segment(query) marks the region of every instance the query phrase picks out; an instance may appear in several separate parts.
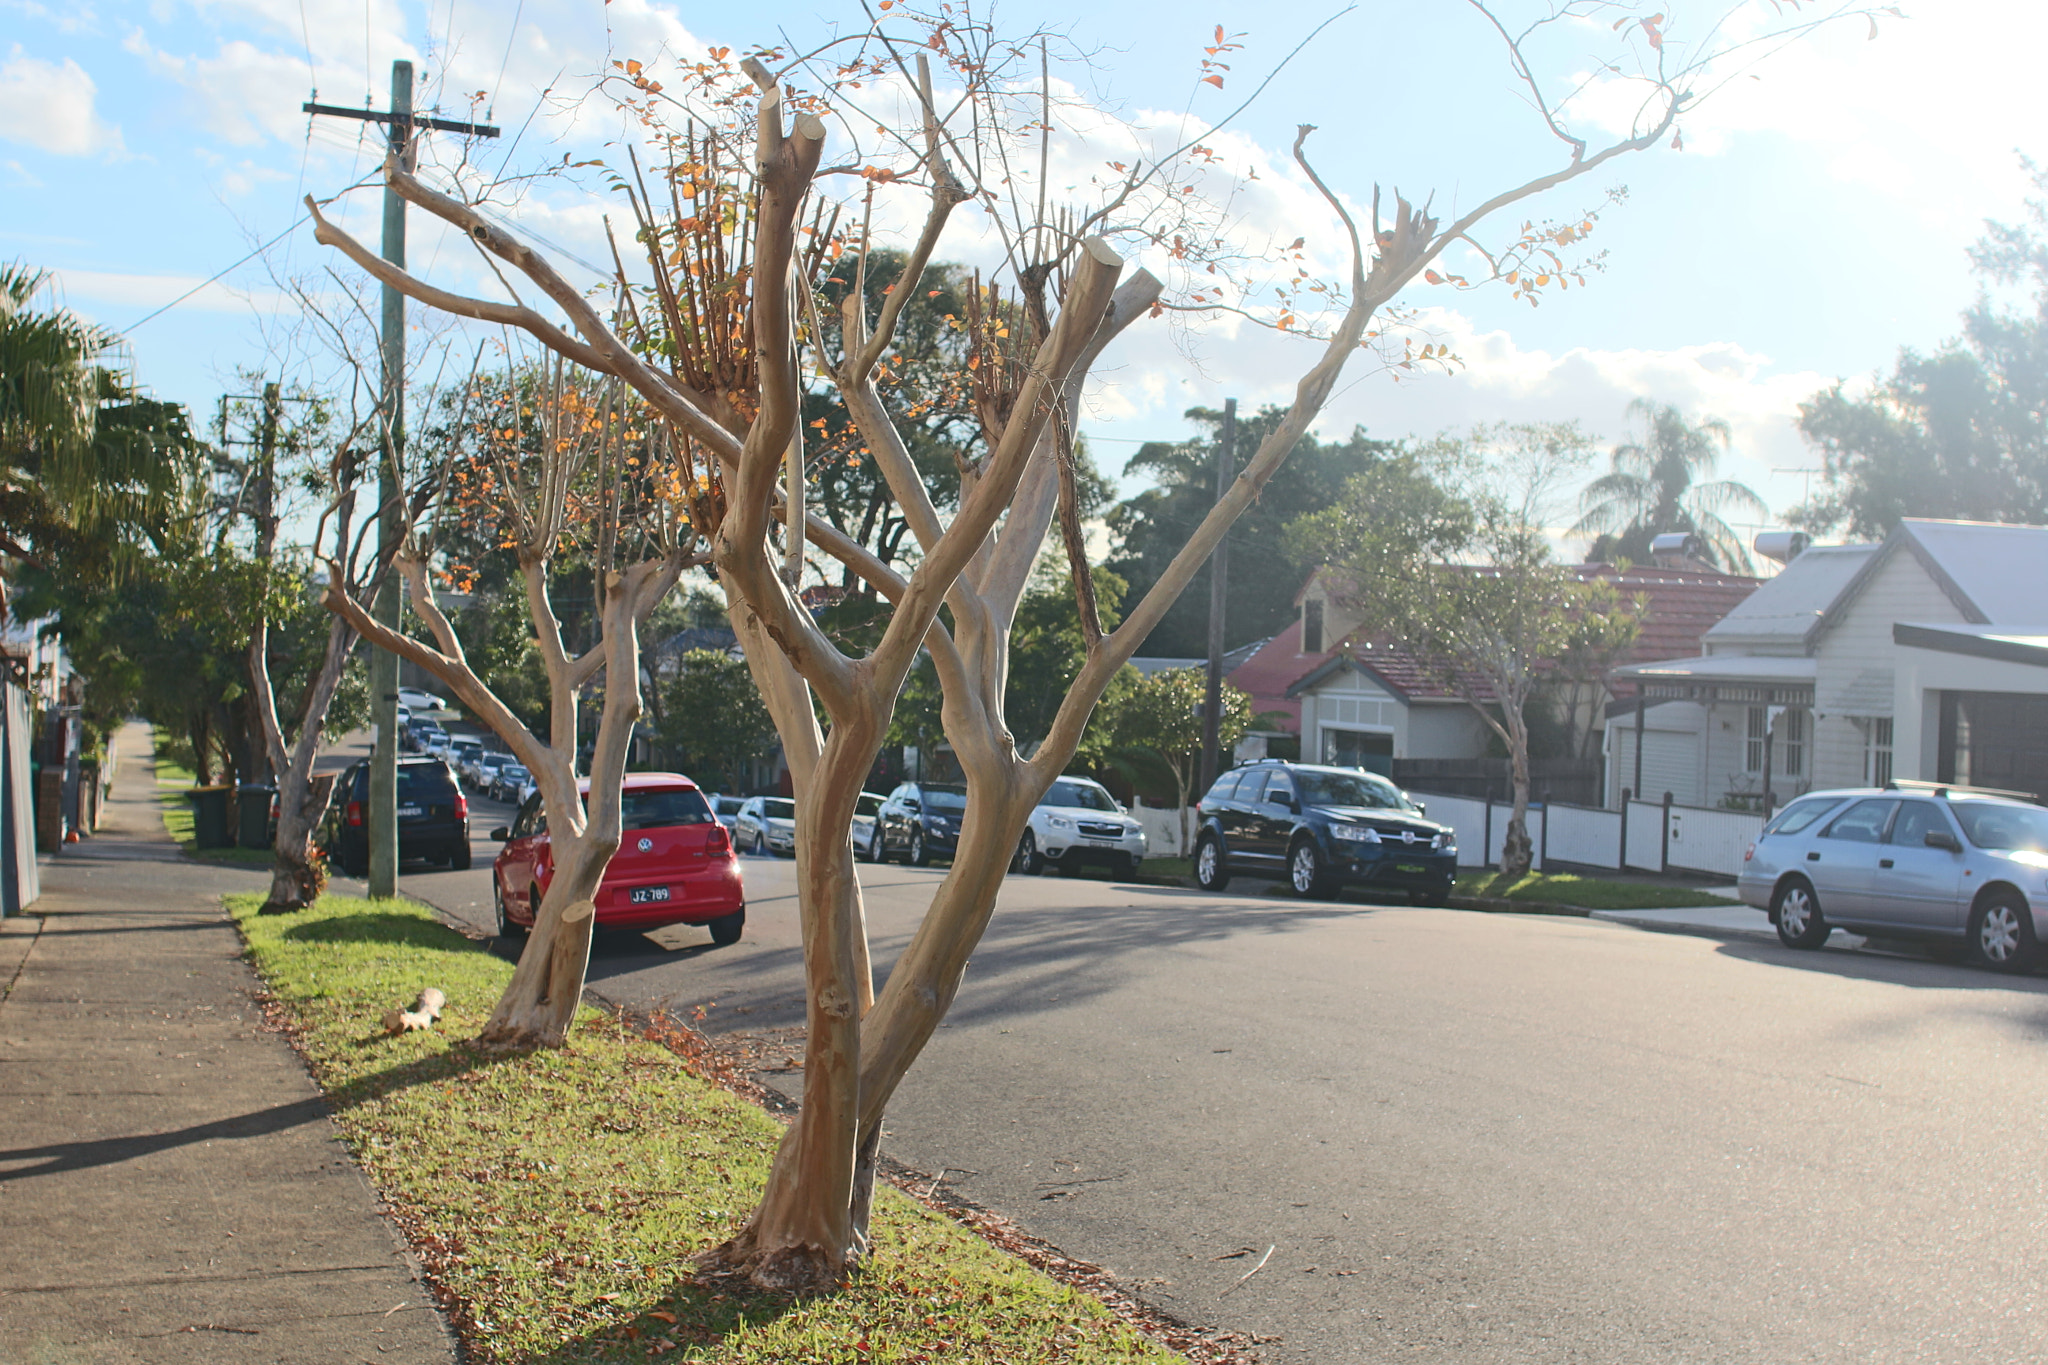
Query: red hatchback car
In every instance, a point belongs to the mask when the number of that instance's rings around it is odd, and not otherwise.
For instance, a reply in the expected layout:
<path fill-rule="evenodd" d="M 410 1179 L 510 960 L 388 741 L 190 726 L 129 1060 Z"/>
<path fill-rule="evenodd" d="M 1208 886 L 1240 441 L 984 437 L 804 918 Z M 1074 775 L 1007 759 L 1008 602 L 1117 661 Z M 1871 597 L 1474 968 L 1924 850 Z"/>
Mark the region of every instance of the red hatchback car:
<path fill-rule="evenodd" d="M 647 930 L 675 924 L 708 925 L 715 944 L 731 944 L 740 939 L 746 916 L 741 871 L 727 830 L 717 822 L 705 797 L 689 778 L 670 773 L 626 774 L 623 787 L 621 845 L 607 868 L 595 898 L 597 927 Z M 521 809 L 513 824 L 491 833 L 506 844 L 493 863 L 493 889 L 499 935 L 509 937 L 530 930 L 554 869 L 542 800 L 537 792 Z M 578 785 L 587 797 L 588 783 Z"/>

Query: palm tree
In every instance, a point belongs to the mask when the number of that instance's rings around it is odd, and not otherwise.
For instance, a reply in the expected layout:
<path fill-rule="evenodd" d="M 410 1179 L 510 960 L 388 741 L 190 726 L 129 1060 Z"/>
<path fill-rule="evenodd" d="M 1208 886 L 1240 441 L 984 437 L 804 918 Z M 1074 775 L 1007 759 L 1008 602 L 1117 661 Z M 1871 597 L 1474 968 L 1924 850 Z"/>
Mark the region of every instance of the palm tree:
<path fill-rule="evenodd" d="M 103 362 L 120 337 L 61 308 L 37 307 L 48 274 L 19 264 L 0 264 L 0 556 L 35 564 L 90 543 L 116 560 L 124 558 L 137 536 L 189 492 L 199 445 L 180 406 L 136 396 L 124 376 Z"/>
<path fill-rule="evenodd" d="M 1638 398 L 1627 409 L 1629 417 L 1647 425 L 1646 439 L 1617 446 L 1611 453 L 1610 471 L 1588 485 L 1581 494 L 1582 516 L 1571 532 L 1596 538 L 1588 558 L 1597 561 L 1619 558 L 1646 560 L 1655 536 L 1676 531 L 1694 534 L 1704 544 L 1708 561 L 1728 571 L 1750 572 L 1752 564 L 1742 537 L 1725 518 L 1731 514 L 1762 522 L 1769 514 L 1761 497 L 1745 484 L 1733 480 L 1699 481 L 1712 474 L 1731 439 L 1730 425 L 1716 417 L 1691 421 L 1674 406 Z"/>

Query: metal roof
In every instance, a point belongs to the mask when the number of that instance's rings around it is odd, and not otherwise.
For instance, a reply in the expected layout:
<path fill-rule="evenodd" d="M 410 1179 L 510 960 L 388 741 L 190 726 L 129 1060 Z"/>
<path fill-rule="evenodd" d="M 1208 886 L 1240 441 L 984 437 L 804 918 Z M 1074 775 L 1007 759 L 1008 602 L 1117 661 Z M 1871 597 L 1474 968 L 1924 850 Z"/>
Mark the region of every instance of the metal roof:
<path fill-rule="evenodd" d="M 1703 635 L 1704 642 L 1713 647 L 1728 647 L 1751 641 L 1804 646 L 1826 615 L 1883 547 L 1875 544 L 1811 547 L 1739 603 Z"/>
<path fill-rule="evenodd" d="M 2048 527 L 1977 522 L 1908 518 L 1900 522 L 1899 534 L 1915 543 L 1937 580 L 1946 579 L 1941 586 L 1964 599 L 1957 604 L 1965 614 L 1985 623 L 2036 625 L 2043 624 L 2042 584 L 2048 581 Z"/>

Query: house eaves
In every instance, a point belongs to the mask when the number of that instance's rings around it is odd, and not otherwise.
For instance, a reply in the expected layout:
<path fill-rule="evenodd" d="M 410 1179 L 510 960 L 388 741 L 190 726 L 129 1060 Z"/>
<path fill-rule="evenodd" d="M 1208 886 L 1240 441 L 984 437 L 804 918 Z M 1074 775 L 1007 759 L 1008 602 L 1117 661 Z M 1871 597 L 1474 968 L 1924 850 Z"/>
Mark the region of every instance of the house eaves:
<path fill-rule="evenodd" d="M 1340 672 L 1349 671 L 1365 677 L 1404 702 L 1410 701 L 1410 694 L 1372 666 L 1345 653 L 1339 653 L 1329 658 L 1299 678 L 1286 689 L 1285 696 L 1291 700 Z"/>

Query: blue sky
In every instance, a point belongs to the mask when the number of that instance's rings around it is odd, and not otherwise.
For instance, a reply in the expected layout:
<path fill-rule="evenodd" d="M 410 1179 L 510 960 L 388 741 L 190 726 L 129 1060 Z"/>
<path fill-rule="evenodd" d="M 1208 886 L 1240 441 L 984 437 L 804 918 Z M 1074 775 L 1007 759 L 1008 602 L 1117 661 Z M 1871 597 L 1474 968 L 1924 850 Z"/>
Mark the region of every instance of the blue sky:
<path fill-rule="evenodd" d="M 1886 367 L 1900 345 L 1931 346 L 1951 334 L 1975 290 L 1963 252 L 1987 218 L 2016 218 L 2027 189 L 2018 156 L 2048 149 L 2033 60 L 2048 38 L 2045 7 L 1985 0 L 1911 4 L 1872 41 L 1859 20 L 1797 45 L 1731 84 L 1684 124 L 1685 150 L 1647 152 L 1541 201 L 1538 213 L 1571 214 L 1622 182 L 1630 196 L 1605 214 L 1592 244 L 1609 252 L 1603 274 L 1532 311 L 1502 290 L 1421 290 L 1408 297 L 1465 362 L 1458 373 L 1399 382 L 1371 374 L 1347 385 L 1322 427 L 1397 436 L 1483 420 L 1573 418 L 1616 440 L 1627 400 L 1641 395 L 1730 420 L 1738 443 L 1726 472 L 1752 482 L 1776 509 L 1798 500 L 1811 457 L 1790 427 L 1793 405 L 1822 384 Z M 811 36 L 859 11 L 831 0 L 740 7 L 647 0 L 367 0 L 159 0 L 135 4 L 0 0 L 0 254 L 53 269 L 67 305 L 131 336 L 137 376 L 159 393 L 209 411 L 237 368 L 276 368 L 286 347 L 269 276 L 253 263 L 140 328 L 135 321 L 290 227 L 305 191 L 326 197 L 373 171 L 376 153 L 358 127 L 301 115 L 309 90 L 335 105 L 382 104 L 392 58 L 414 59 L 428 91 L 475 93 L 510 136 L 479 154 L 521 170 L 602 147 L 615 126 L 595 101 L 576 103 L 606 59 Z M 1455 208 L 1560 163 L 1473 9 L 1458 0 L 1363 4 L 1314 41 L 1235 129 L 1278 164 L 1298 122 L 1320 126 L 1311 146 L 1326 177 L 1361 202 L 1375 181 Z M 1006 25 L 1054 27 L 1094 54 L 1086 97 L 1139 122 L 1214 117 L 1331 10 L 1298 5 L 1189 7 L 1143 0 L 1106 7 L 1012 2 L 999 12 Z M 1135 341 L 1105 377 L 1085 424 L 1110 467 L 1140 439 L 1183 433 L 1182 408 L 1235 394 L 1247 405 L 1283 399 L 1306 355 L 1295 343 L 1220 326 L 1169 341 L 1164 330 Z M 603 255 L 594 188 L 559 181 L 542 183 L 502 215 L 591 260 Z M 1218 23 L 1243 37 L 1224 96 L 1197 85 L 1199 50 Z M 474 288 L 473 268 L 415 215 L 415 261 Z M 343 267 L 301 227 L 268 256 L 280 274 Z M 1561 74 L 1585 68 L 1606 24 L 1581 26 L 1551 53 Z M 1674 39 L 1728 9 L 1671 3 Z M 362 192 L 342 212 L 373 241 L 374 194 Z"/>

